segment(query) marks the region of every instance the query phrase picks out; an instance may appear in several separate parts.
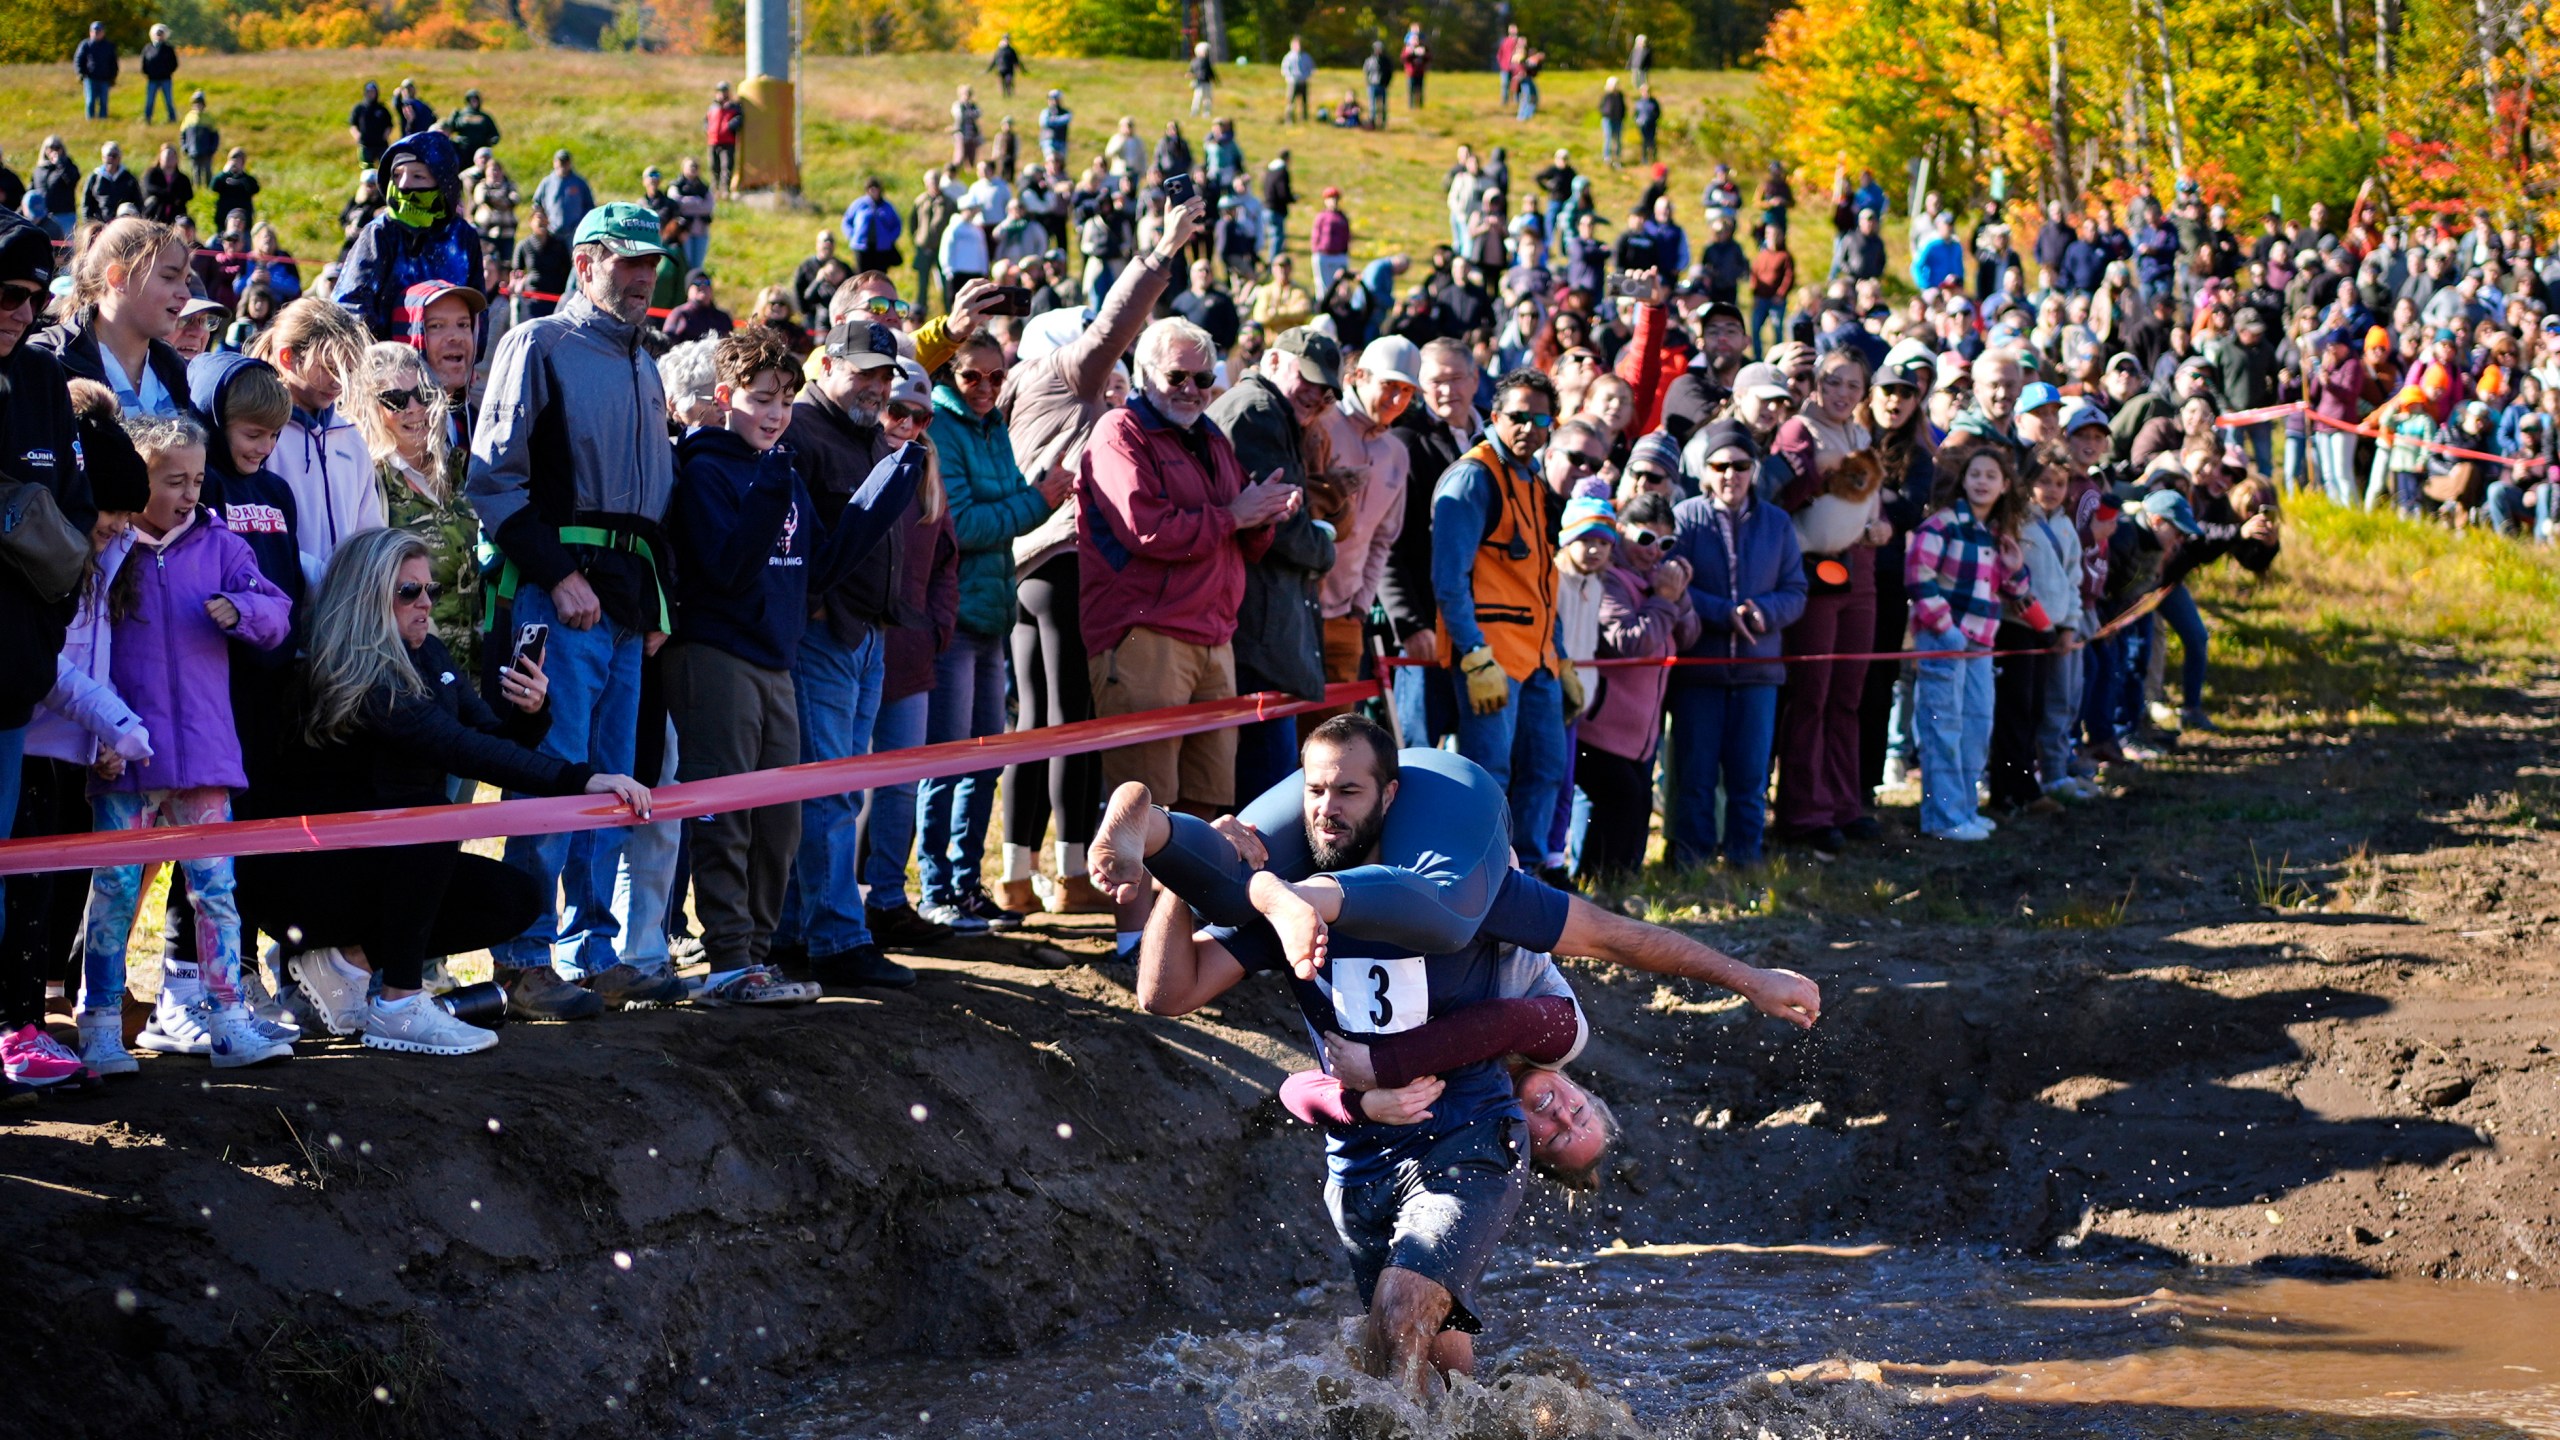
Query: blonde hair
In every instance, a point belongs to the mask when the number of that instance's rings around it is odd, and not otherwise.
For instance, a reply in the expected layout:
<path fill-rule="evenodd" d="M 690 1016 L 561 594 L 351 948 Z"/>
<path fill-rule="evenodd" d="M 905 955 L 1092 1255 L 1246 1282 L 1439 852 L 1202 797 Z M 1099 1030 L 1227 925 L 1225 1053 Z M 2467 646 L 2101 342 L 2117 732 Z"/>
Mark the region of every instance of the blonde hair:
<path fill-rule="evenodd" d="M 450 400 L 433 381 L 421 351 L 403 342 L 378 342 L 364 349 L 347 387 L 356 426 L 377 464 L 390 464 L 399 458 L 400 443 L 389 412 L 379 401 L 386 392 L 415 385 L 424 392 L 427 415 L 426 454 L 418 487 L 439 505 L 447 499 L 445 469 L 449 454 Z"/>
<path fill-rule="evenodd" d="M 56 304 L 55 317 L 66 320 L 97 306 L 109 293 L 123 293 L 131 288 L 138 274 L 149 267 L 168 248 L 184 249 L 184 243 L 170 226 L 131 215 L 112 220 L 94 231 L 81 247 L 73 272 L 73 289 Z M 122 267 L 125 273 L 120 282 L 109 277 L 111 268 Z"/>
<path fill-rule="evenodd" d="M 284 370 L 323 369 L 337 379 L 342 389 L 351 389 L 370 342 L 369 333 L 350 311 L 324 298 L 307 294 L 283 308 L 251 344 L 249 353 Z M 289 351 L 295 359 L 289 367 L 284 357 Z"/>
<path fill-rule="evenodd" d="M 302 720 L 302 733 L 312 745 L 327 745 L 353 732 L 369 698 L 386 689 L 395 697 L 423 697 L 427 690 L 401 638 L 393 602 L 398 573 L 409 560 L 431 558 L 426 540 L 409 531 L 376 527 L 350 534 L 334 551 L 311 603 L 307 669 L 309 710 Z"/>

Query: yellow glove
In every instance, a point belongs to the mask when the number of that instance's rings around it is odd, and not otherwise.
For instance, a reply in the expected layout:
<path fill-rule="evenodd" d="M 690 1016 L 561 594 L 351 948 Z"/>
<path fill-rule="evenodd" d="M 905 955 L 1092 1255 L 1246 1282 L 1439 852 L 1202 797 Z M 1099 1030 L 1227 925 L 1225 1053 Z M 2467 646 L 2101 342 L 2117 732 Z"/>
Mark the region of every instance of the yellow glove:
<path fill-rule="evenodd" d="M 1586 701 L 1586 694 L 1575 663 L 1568 659 L 1560 659 L 1558 677 L 1563 693 L 1565 717 L 1569 722 L 1582 714 Z"/>
<path fill-rule="evenodd" d="M 1509 702 L 1510 691 L 1508 678 L 1497 662 L 1490 646 L 1481 646 L 1461 658 L 1458 667 L 1465 681 L 1470 704 L 1475 713 L 1485 716 L 1497 712 Z"/>

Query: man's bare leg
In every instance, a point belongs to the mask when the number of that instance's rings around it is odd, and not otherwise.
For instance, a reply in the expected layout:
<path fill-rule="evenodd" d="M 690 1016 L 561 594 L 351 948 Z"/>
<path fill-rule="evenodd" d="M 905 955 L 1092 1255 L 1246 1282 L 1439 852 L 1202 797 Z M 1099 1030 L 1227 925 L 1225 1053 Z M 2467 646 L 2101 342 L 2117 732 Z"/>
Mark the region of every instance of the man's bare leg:
<path fill-rule="evenodd" d="M 1427 1401 L 1442 1387 L 1435 1362 L 1442 1326 L 1454 1301 L 1447 1290 L 1418 1273 L 1390 1266 L 1380 1272 L 1364 1331 L 1363 1368 L 1373 1375 L 1394 1380 L 1418 1400 Z M 1467 1352 L 1472 1364 L 1471 1343 Z"/>
<path fill-rule="evenodd" d="M 1113 897 L 1119 911 L 1119 929 L 1142 930 L 1151 906 L 1145 859 L 1166 842 L 1170 829 L 1162 813 L 1155 808 L 1148 785 L 1130 780 L 1114 790 L 1087 853 L 1091 882 Z"/>

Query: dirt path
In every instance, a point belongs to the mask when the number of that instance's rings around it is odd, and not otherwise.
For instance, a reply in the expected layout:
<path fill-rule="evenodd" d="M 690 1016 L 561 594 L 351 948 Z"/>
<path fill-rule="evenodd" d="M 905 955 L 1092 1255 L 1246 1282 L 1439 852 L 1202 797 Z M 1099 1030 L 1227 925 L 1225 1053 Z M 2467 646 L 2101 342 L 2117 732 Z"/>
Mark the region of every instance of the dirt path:
<path fill-rule="evenodd" d="M 14 1428 L 58 1435 L 169 1433 L 528 1435 L 682 1431 L 720 1419 L 815 1372 L 895 1350 L 1013 1351 L 1145 1312 L 1261 1316 L 1339 1268 L 1316 1195 L 1317 1143 L 1268 1099 L 1301 1054 L 1277 985 L 1180 1024 L 1139 1016 L 1096 931 L 1056 927 L 933 962 L 915 991 L 788 1012 L 682 1012 L 508 1030 L 498 1052 L 466 1063 L 411 1061 L 329 1046 L 281 1067 L 216 1077 L 193 1061 L 156 1060 L 106 1095 L 0 1117 L 0 1232 L 26 1291 L 53 1309 L 0 1358 Z M 2560 1285 L 2560 1058 L 2555 1058 L 2560 772 L 2547 769 L 2560 686 L 2484 696 L 2459 723 L 2214 739 L 2131 781 L 2118 799 L 1962 850 L 1903 846 L 1740 895 L 1721 881 L 1654 893 L 1727 948 L 1815 975 L 1830 999 L 1822 1029 L 1799 1040 L 1703 991 L 1576 968 L 1601 1034 L 1582 1067 L 1628 1129 L 1623 1161 L 1600 1199 L 1571 1208 L 1540 1186 L 1516 1242 L 1539 1252 L 1630 1241 L 1932 1239 L 2329 1273 L 2416 1273 Z"/>

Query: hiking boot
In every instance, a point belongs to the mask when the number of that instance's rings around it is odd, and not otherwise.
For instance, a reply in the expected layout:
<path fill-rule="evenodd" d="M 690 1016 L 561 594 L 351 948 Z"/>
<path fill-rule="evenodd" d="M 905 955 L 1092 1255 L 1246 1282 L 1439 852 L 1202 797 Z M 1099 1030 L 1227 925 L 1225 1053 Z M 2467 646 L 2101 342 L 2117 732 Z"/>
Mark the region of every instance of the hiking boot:
<path fill-rule="evenodd" d="M 569 1021 L 593 1019 L 602 1013 L 605 1007 L 602 998 L 564 979 L 547 964 L 508 974 L 501 971 L 499 980 L 507 995 L 506 1012 L 509 1018 L 532 1021 Z"/>
<path fill-rule="evenodd" d="M 1059 878 L 1042 887 L 1042 898 L 1049 913 L 1063 915 L 1111 914 L 1116 908 L 1108 896 L 1099 890 L 1085 873 Z"/>
<path fill-rule="evenodd" d="M 90 1069 L 103 1076 L 129 1075 L 138 1072 L 138 1061 L 125 1047 L 122 1040 L 123 1018 L 119 1010 L 93 1011 L 82 1010 L 78 1016 L 79 1052 L 82 1062 Z"/>
<path fill-rule="evenodd" d="M 982 920 L 988 928 L 995 931 L 1012 931 L 1020 928 L 1024 922 L 1024 909 L 1017 909 L 999 903 L 980 889 L 973 888 L 957 901 L 958 910 Z"/>
<path fill-rule="evenodd" d="M 1880 821 L 1872 815 L 1863 815 L 1838 828 L 1844 840 L 1862 842 L 1873 842 L 1881 839 L 1884 832 Z"/>
<path fill-rule="evenodd" d="M 138 1048 L 156 1053 L 203 1056 L 211 1054 L 212 1038 L 208 1025 L 210 1005 L 190 1005 L 176 999 L 172 991 L 164 988 L 154 1006 L 151 1016 L 135 1042 Z"/>
<path fill-rule="evenodd" d="M 688 990 L 683 981 L 670 971 L 661 972 L 643 971 L 624 961 L 588 978 L 586 987 L 610 1008 L 626 1009 L 646 1005 L 669 1005 L 681 1003 L 688 998 Z"/>
<path fill-rule="evenodd" d="M 0 1037 L 0 1069 L 8 1081 L 37 1089 L 70 1083 L 75 1086 L 86 1078 L 95 1078 L 78 1055 L 52 1038 L 41 1026 L 31 1023 Z"/>
<path fill-rule="evenodd" d="M 822 985 L 831 988 L 872 987 L 907 988 L 918 978 L 912 969 L 889 958 L 877 943 L 856 946 L 846 951 L 814 957 L 810 963 L 811 976 Z"/>
<path fill-rule="evenodd" d="M 211 1036 L 210 1060 L 214 1068 L 240 1068 L 291 1057 L 293 1053 L 291 1043 L 271 1039 L 259 1030 L 249 1010 L 245 1006 L 236 1005 L 209 1010 L 205 1025 Z"/>
<path fill-rule="evenodd" d="M 2191 730 L 2207 732 L 2216 732 L 2220 728 L 2200 709 L 2190 709 L 2182 712 L 2180 719 L 2180 730 Z"/>
<path fill-rule="evenodd" d="M 335 948 L 321 948 L 303 952 L 294 963 L 296 986 L 331 1034 L 341 1036 L 359 1034 L 363 1028 L 369 1004 L 370 977 L 346 965 Z"/>
<path fill-rule="evenodd" d="M 369 1048 L 430 1055 L 457 1056 L 483 1051 L 499 1042 L 495 1033 L 461 1021 L 422 992 L 400 1002 L 374 1001 L 369 1007 L 362 1043 Z"/>
<path fill-rule="evenodd" d="M 949 939 L 955 933 L 951 927 L 933 921 L 909 906 L 901 904 L 886 908 L 867 908 L 865 914 L 866 924 L 875 941 L 883 947 L 913 949 L 936 944 Z"/>
<path fill-rule="evenodd" d="M 1005 910 L 1022 916 L 1037 912 L 1043 908 L 1032 877 L 1018 880 L 1000 881 L 995 902 Z"/>

